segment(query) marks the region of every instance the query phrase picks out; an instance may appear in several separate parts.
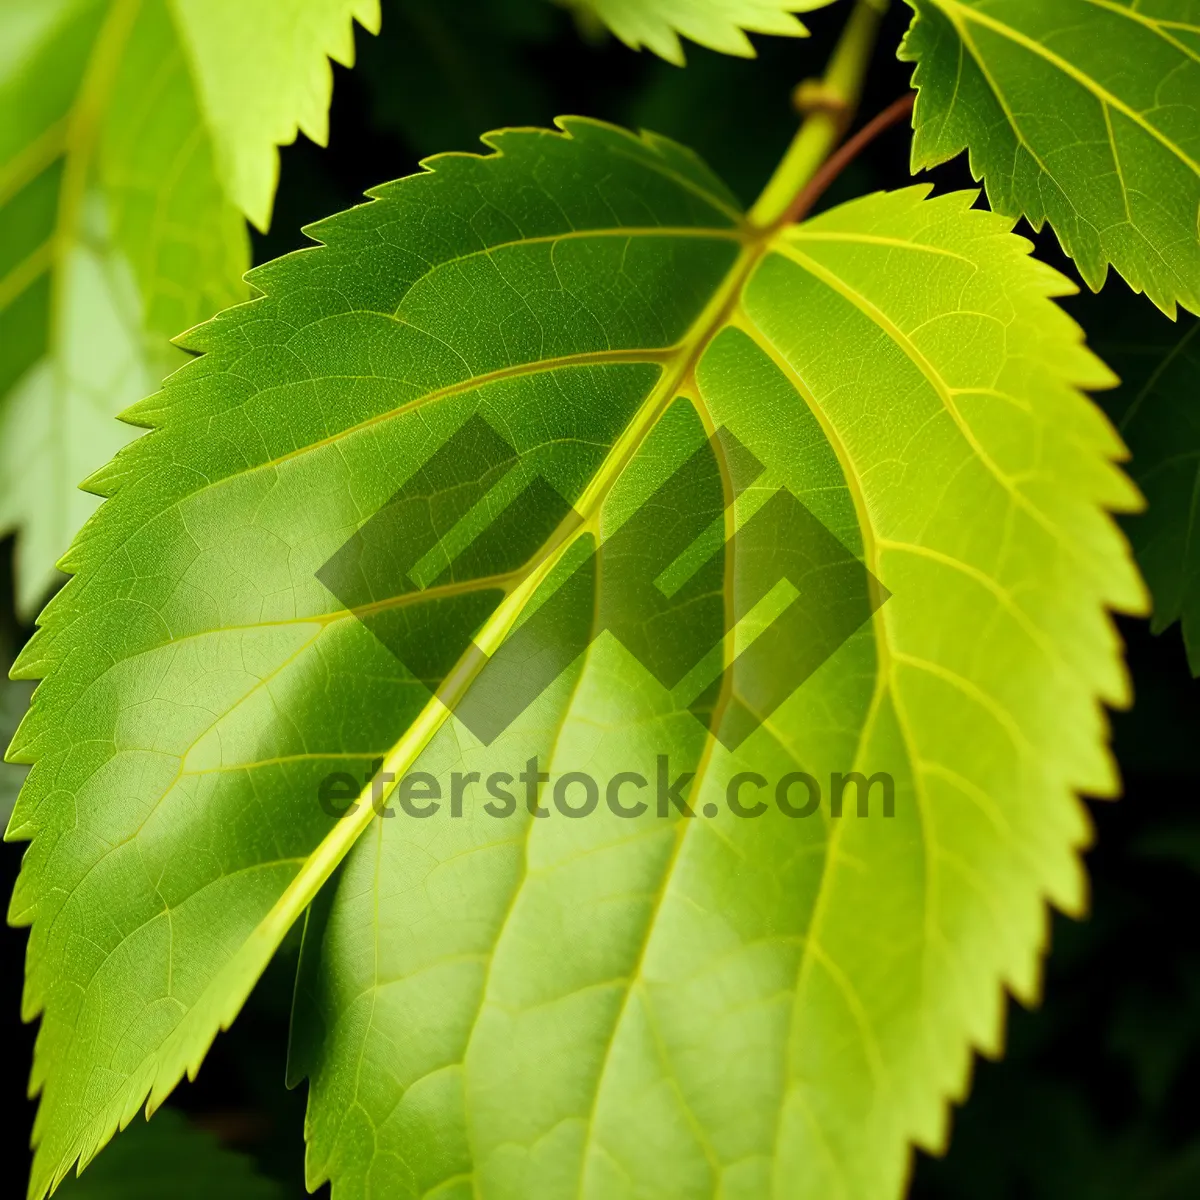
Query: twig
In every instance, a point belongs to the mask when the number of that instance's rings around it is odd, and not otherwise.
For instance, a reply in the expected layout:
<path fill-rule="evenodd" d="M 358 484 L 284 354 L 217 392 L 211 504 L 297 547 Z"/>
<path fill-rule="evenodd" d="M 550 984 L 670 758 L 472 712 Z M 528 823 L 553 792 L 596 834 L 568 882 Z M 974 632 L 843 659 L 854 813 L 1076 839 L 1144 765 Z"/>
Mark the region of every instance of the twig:
<path fill-rule="evenodd" d="M 816 202 L 847 165 L 869 144 L 884 131 L 908 117 L 913 107 L 915 92 L 908 91 L 876 116 L 832 154 L 799 192 L 777 221 L 780 226 L 796 222 L 806 216 Z"/>

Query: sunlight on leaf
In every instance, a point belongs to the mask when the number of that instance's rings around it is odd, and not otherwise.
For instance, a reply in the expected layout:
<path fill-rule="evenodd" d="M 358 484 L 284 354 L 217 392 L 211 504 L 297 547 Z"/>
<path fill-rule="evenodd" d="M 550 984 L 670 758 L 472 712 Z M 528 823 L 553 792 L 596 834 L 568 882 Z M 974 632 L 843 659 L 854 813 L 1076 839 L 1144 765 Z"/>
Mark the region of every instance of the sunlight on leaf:
<path fill-rule="evenodd" d="M 354 63 L 353 20 L 375 33 L 380 25 L 380 0 L 173 0 L 181 35 L 193 65 L 201 109 L 212 135 L 218 171 L 230 198 L 260 230 L 268 227 L 278 176 L 278 146 L 291 143 L 300 131 L 321 146 L 328 141 L 328 114 L 333 82 L 329 58 L 349 67 Z"/>

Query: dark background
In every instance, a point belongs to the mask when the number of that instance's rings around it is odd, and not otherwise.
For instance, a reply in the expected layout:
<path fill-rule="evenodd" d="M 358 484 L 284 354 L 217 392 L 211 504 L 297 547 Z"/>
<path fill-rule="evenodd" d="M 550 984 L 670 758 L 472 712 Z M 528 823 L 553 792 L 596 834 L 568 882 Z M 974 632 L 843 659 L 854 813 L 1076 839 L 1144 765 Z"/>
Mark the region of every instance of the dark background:
<path fill-rule="evenodd" d="M 1115 742 L 1127 786 L 1122 802 L 1093 804 L 1098 841 L 1088 860 L 1095 890 L 1091 917 L 1081 923 L 1055 918 L 1043 1004 L 1033 1013 L 1011 1004 L 1005 1061 L 978 1064 L 970 1104 L 955 1114 L 952 1147 L 944 1160 L 917 1156 L 913 1195 L 921 1200 L 1028 1198 L 1183 1200 L 1200 1192 L 1200 1027 L 1200 935 L 1193 915 L 1200 890 L 1200 824 L 1194 801 L 1199 772 L 1191 754 L 1200 719 L 1200 693 L 1188 674 L 1178 629 L 1153 639 L 1143 622 L 1122 622 L 1137 699 L 1136 710 L 1113 718 Z M 684 71 L 608 40 L 586 40 L 568 12 L 542 0 L 384 0 L 384 30 L 378 39 L 358 32 L 359 66 L 352 72 L 337 67 L 329 149 L 302 140 L 282 152 L 282 176 L 271 233 L 255 237 L 256 262 L 305 245 L 301 225 L 358 202 L 368 186 L 415 171 L 419 158 L 442 150 L 478 150 L 478 133 L 504 125 L 546 125 L 559 113 L 583 114 L 668 134 L 696 148 L 747 203 L 753 200 L 795 131 L 790 91 L 799 80 L 820 72 L 848 10 L 844 4 L 809 15 L 810 41 L 759 38 L 757 60 L 735 60 L 690 46 Z M 288 1194 L 303 1195 L 303 1090 L 287 1093 L 283 1085 L 290 989 L 297 947 L 295 937 L 282 950 L 231 1031 L 218 1039 L 196 1083 L 181 1087 L 171 1101 L 287 1185 Z M 18 1020 L 26 931 L 0 930 L 0 1093 L 12 1171 L 23 1161 L 33 1106 L 22 1102 L 35 1031 Z M 881 136 L 837 181 L 822 203 L 908 183 L 908 129 L 902 125 Z M 909 67 L 893 58 L 910 10 L 897 4 L 886 20 L 858 119 L 863 122 L 907 90 Z M 8 656 L 29 634 L 11 617 L 11 541 L 0 543 L 0 652 Z M 1111 321 L 1113 300 L 1082 295 L 1068 305 L 1085 326 Z M 927 176 L 940 190 L 974 186 L 962 157 Z M 6 895 L 19 866 L 21 845 L 0 847 L 0 888 Z M 1048 230 L 1035 238 L 1040 256 L 1075 276 Z"/>

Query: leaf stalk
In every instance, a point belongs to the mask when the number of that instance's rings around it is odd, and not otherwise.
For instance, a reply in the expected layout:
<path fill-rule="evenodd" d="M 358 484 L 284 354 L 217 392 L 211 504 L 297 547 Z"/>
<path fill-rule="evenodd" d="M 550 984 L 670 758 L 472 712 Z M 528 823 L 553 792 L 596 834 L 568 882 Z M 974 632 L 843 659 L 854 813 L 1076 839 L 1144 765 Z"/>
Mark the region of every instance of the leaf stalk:
<path fill-rule="evenodd" d="M 888 0 L 857 0 L 822 78 L 801 84 L 796 93 L 796 102 L 807 114 L 787 151 L 749 213 L 750 224 L 758 230 L 769 230 L 785 222 L 797 198 L 818 173 L 841 139 L 858 105 L 867 68 L 872 56 L 881 19 L 886 11 Z"/>

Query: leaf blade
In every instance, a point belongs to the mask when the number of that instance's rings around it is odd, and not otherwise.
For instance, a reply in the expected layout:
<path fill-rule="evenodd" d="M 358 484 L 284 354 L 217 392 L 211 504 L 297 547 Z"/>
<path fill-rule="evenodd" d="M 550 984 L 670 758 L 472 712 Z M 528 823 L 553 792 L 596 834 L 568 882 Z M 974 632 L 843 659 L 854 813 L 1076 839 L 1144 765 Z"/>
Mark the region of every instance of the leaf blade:
<path fill-rule="evenodd" d="M 278 146 L 290 144 L 301 131 L 320 146 L 328 141 L 328 115 L 333 81 L 330 58 L 349 68 L 354 65 L 353 22 L 377 34 L 381 18 L 379 0 L 294 0 L 293 4 L 233 0 L 173 0 L 174 10 L 195 72 L 198 90 L 213 135 L 218 166 L 230 198 L 258 229 L 267 230 L 278 176 Z"/>

